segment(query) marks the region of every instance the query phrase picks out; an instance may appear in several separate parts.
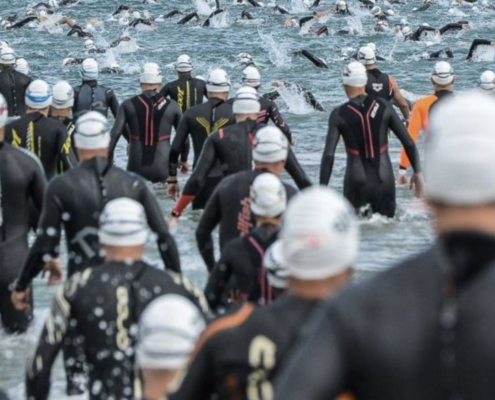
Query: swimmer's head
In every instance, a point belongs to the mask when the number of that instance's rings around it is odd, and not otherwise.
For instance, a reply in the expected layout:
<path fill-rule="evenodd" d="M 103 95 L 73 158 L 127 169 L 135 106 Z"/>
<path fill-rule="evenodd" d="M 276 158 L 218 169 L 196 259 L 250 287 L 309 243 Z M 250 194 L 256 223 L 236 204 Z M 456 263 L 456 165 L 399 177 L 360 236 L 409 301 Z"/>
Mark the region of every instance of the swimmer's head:
<path fill-rule="evenodd" d="M 0 129 L 1 129 L 6 125 L 8 118 L 8 106 L 7 102 L 5 98 L 1 93 L 0 96 Z"/>
<path fill-rule="evenodd" d="M 306 281 L 315 281 L 331 278 L 348 272 L 353 266 L 358 256 L 359 238 L 359 229 L 354 210 L 343 196 L 328 188 L 314 186 L 300 192 L 290 202 L 284 215 L 284 222 L 279 236 L 283 243 L 282 247 L 283 253 L 291 278 Z"/>
<path fill-rule="evenodd" d="M 74 91 L 71 85 L 66 81 L 63 80 L 56 83 L 53 87 L 52 91 L 53 93 L 52 108 L 59 109 L 67 109 L 73 107 L 74 103 Z"/>
<path fill-rule="evenodd" d="M 207 92 L 212 93 L 228 93 L 230 90 L 230 79 L 227 73 L 222 69 L 216 69 L 211 71 L 207 78 L 206 85 Z"/>
<path fill-rule="evenodd" d="M 367 45 L 360 48 L 357 54 L 357 60 L 362 64 L 367 66 L 368 65 L 372 65 L 376 63 L 376 56 L 375 52 L 373 48 Z"/>
<path fill-rule="evenodd" d="M 372 15 L 375 16 L 380 16 L 378 15 L 382 14 L 382 12 L 381 8 L 378 6 L 374 6 L 371 10 Z"/>
<path fill-rule="evenodd" d="M 184 54 L 179 56 L 175 64 L 175 68 L 177 72 L 184 73 L 191 72 L 193 69 L 192 61 L 190 57 L 186 54 Z"/>
<path fill-rule="evenodd" d="M 402 29 L 402 34 L 405 36 L 409 35 L 411 32 L 411 28 L 408 26 L 404 26 Z"/>
<path fill-rule="evenodd" d="M 140 19 L 141 17 L 141 16 L 140 12 L 136 11 L 132 13 L 132 18 L 136 19 Z"/>
<path fill-rule="evenodd" d="M 244 115 L 253 114 L 257 115 L 260 111 L 260 107 L 259 98 L 257 90 L 252 87 L 248 86 L 242 86 L 237 92 L 234 100 L 233 107 L 233 113 L 236 115 Z"/>
<path fill-rule="evenodd" d="M 28 63 L 24 58 L 18 58 L 14 67 L 15 70 L 26 75 L 30 75 L 30 71 Z"/>
<path fill-rule="evenodd" d="M 95 80 L 98 78 L 99 74 L 99 68 L 98 64 L 96 60 L 92 58 L 86 58 L 81 65 L 80 72 L 81 77 L 83 81 L 88 81 Z"/>
<path fill-rule="evenodd" d="M 243 65 L 249 65 L 255 63 L 253 62 L 253 58 L 250 54 L 246 53 L 241 53 L 238 55 L 238 59 L 242 66 Z"/>
<path fill-rule="evenodd" d="M 377 51 L 376 44 L 372 42 L 368 43 L 367 42 L 366 46 L 372 49 L 375 53 L 376 55 Z"/>
<path fill-rule="evenodd" d="M 152 86 L 161 84 L 163 79 L 161 69 L 158 64 L 154 63 L 146 63 L 143 67 L 140 77 L 140 81 L 141 85 L 152 85 Z"/>
<path fill-rule="evenodd" d="M 284 166 L 289 152 L 290 146 L 288 140 L 278 127 L 272 126 L 266 126 L 258 130 L 255 137 L 253 145 L 252 156 L 255 163 L 270 164 L 282 163 L 282 170 Z"/>
<path fill-rule="evenodd" d="M 252 66 L 249 66 L 243 70 L 243 74 L 242 81 L 243 85 L 250 86 L 254 88 L 258 88 L 261 84 L 261 76 L 257 68 L 256 68 Z"/>
<path fill-rule="evenodd" d="M 15 54 L 12 48 L 5 46 L 0 50 L 0 65 L 6 65 L 11 66 L 15 65 L 16 59 Z"/>
<path fill-rule="evenodd" d="M 448 62 L 444 61 L 436 62 L 434 69 L 432 73 L 431 78 L 432 83 L 441 86 L 448 86 L 454 83 L 455 79 L 454 71 L 452 67 Z"/>
<path fill-rule="evenodd" d="M 487 70 L 482 73 L 479 80 L 479 88 L 484 92 L 493 94 L 494 92 L 495 94 L 495 74 L 493 71 Z"/>
<path fill-rule="evenodd" d="M 353 61 L 347 65 L 344 69 L 342 76 L 342 81 L 344 86 L 355 87 L 355 88 L 362 87 L 366 86 L 368 79 L 367 73 L 366 69 L 363 64 L 357 61 Z"/>
<path fill-rule="evenodd" d="M 379 20 L 375 26 L 375 30 L 380 31 L 384 31 L 388 29 L 389 25 L 387 21 L 381 20 L 380 22 Z"/>
<path fill-rule="evenodd" d="M 135 200 L 128 198 L 121 197 L 110 201 L 105 205 L 99 220 L 99 226 L 98 235 L 100 244 L 107 246 L 118 247 L 125 247 L 144 246 L 148 236 L 148 224 L 145 212 L 143 206 Z"/>
<path fill-rule="evenodd" d="M 120 69 L 120 65 L 118 63 L 114 62 L 110 64 L 110 69 L 114 70 L 118 70 Z"/>
<path fill-rule="evenodd" d="M 273 218 L 280 217 L 283 213 L 286 207 L 287 199 L 286 190 L 283 184 L 275 174 L 269 173 L 262 173 L 254 180 L 250 190 L 250 207 L 251 211 L 255 216 L 265 218 Z"/>
<path fill-rule="evenodd" d="M 338 0 L 336 3 L 336 10 L 339 11 L 346 11 L 347 7 L 347 3 L 343 0 Z"/>
<path fill-rule="evenodd" d="M 110 130 L 108 126 L 107 118 L 97 111 L 89 111 L 78 118 L 76 124 L 74 136 L 74 141 L 75 145 L 78 150 L 101 150 L 108 149 L 110 142 Z"/>
<path fill-rule="evenodd" d="M 87 39 L 86 41 L 85 39 L 84 45 L 87 51 L 92 50 L 96 48 L 94 41 L 91 39 Z"/>
<path fill-rule="evenodd" d="M 25 102 L 27 107 L 34 110 L 41 110 L 46 109 L 51 106 L 52 102 L 52 92 L 50 87 L 45 81 L 41 80 L 35 80 L 30 84 L 26 90 L 25 97 Z"/>

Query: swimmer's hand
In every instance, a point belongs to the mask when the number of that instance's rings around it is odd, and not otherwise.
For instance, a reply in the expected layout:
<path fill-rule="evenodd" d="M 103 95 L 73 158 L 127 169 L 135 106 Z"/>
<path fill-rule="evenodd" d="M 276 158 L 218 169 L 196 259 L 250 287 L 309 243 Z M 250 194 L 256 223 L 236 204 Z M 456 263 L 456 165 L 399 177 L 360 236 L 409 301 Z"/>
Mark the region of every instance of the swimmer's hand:
<path fill-rule="evenodd" d="M 41 277 L 44 278 L 47 273 L 49 274 L 49 277 L 47 285 L 52 286 L 61 282 L 63 277 L 63 269 L 59 258 L 50 261 L 46 263 L 42 271 Z"/>
<path fill-rule="evenodd" d="M 425 185 L 424 180 L 422 173 L 414 173 L 411 179 L 410 186 L 410 190 L 414 190 L 414 196 L 418 198 L 423 197 Z"/>
<path fill-rule="evenodd" d="M 190 169 L 190 165 L 186 162 L 179 162 L 179 169 L 181 173 L 186 174 Z"/>
<path fill-rule="evenodd" d="M 400 168 L 399 173 L 396 183 L 398 186 L 407 185 L 408 181 L 407 170 L 401 169 Z"/>
<path fill-rule="evenodd" d="M 168 197 L 176 201 L 178 200 L 180 192 L 180 188 L 177 180 L 175 177 L 175 180 L 169 178 L 168 183 L 167 193 Z"/>
<path fill-rule="evenodd" d="M 29 288 L 24 291 L 18 291 L 14 290 L 12 293 L 11 298 L 12 303 L 15 309 L 21 311 L 28 310 L 31 308 L 30 301 L 30 290 Z"/>
<path fill-rule="evenodd" d="M 168 221 L 167 220 L 169 232 L 173 235 L 176 233 L 179 217 L 171 216 Z"/>

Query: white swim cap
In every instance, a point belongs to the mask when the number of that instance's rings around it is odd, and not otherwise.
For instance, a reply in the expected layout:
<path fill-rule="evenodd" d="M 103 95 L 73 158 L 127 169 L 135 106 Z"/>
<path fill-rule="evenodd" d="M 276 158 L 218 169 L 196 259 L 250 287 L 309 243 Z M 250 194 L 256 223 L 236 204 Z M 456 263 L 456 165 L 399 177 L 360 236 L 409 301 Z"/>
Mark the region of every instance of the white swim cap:
<path fill-rule="evenodd" d="M 376 55 L 376 44 L 372 42 L 371 42 L 367 44 L 366 45 L 366 46 L 372 49 L 375 53 Z"/>
<path fill-rule="evenodd" d="M 47 12 L 45 10 L 41 10 L 43 11 L 40 11 L 38 15 L 40 18 L 44 18 L 47 17 Z"/>
<path fill-rule="evenodd" d="M 66 58 L 64 58 L 62 64 L 62 66 L 67 66 L 69 64 L 73 63 L 75 59 L 70 57 Z"/>
<path fill-rule="evenodd" d="M 3 46 L 0 53 L 0 64 L 5 65 L 14 65 L 16 61 L 15 53 L 14 53 L 13 49 L 7 46 Z"/>
<path fill-rule="evenodd" d="M 0 93 L 0 128 L 2 128 L 6 125 L 8 118 L 8 105 L 6 100 L 4 96 Z"/>
<path fill-rule="evenodd" d="M 346 2 L 343 0 L 338 0 L 336 3 L 336 8 L 338 11 L 342 10 L 346 10 L 347 6 Z"/>
<path fill-rule="evenodd" d="M 193 70 L 193 67 L 191 59 L 187 54 L 182 54 L 184 55 L 179 56 L 175 64 L 175 68 L 177 72 L 189 72 Z"/>
<path fill-rule="evenodd" d="M 27 62 L 24 58 L 20 58 L 16 60 L 16 63 L 14 67 L 15 70 L 26 75 L 29 75 L 30 71 L 29 66 Z"/>
<path fill-rule="evenodd" d="M 86 113 L 77 119 L 74 136 L 76 148 L 87 150 L 103 149 L 108 148 L 110 141 L 110 135 L 107 118 L 100 113 L 95 111 L 91 111 Z"/>
<path fill-rule="evenodd" d="M 140 77 L 140 83 L 145 84 L 162 84 L 162 77 L 161 70 L 158 64 L 154 63 L 146 63 L 143 67 Z"/>
<path fill-rule="evenodd" d="M 296 278 L 306 280 L 315 280 L 327 278 L 334 276 L 353 266 L 358 254 L 359 232 L 354 211 L 346 200 L 340 195 L 328 188 L 320 187 L 311 187 L 303 191 L 290 201 L 284 216 L 284 222 L 280 236 L 283 242 L 283 253 L 290 275 Z"/>
<path fill-rule="evenodd" d="M 52 90 L 53 92 L 52 108 L 59 109 L 66 109 L 70 107 L 73 107 L 74 103 L 74 91 L 71 85 L 67 81 L 63 80 L 58 82 L 54 85 Z"/>
<path fill-rule="evenodd" d="M 431 77 L 432 81 L 437 84 L 442 86 L 449 85 L 453 83 L 455 77 L 453 68 L 447 61 L 441 61 L 436 63 L 433 71 Z"/>
<path fill-rule="evenodd" d="M 99 74 L 99 68 L 98 64 L 96 60 L 92 58 L 88 58 L 83 61 L 83 62 L 80 69 L 80 73 L 82 80 L 86 81 L 95 80 L 98 78 Z"/>
<path fill-rule="evenodd" d="M 123 197 L 109 201 L 105 206 L 99 220 L 99 228 L 98 235 L 100 244 L 120 247 L 144 245 L 146 243 L 148 231 L 148 225 L 146 215 L 143 206 L 135 200 Z"/>
<path fill-rule="evenodd" d="M 247 86 L 251 86 L 252 87 L 257 88 L 260 86 L 261 82 L 261 76 L 257 68 L 256 68 L 252 66 L 247 66 L 243 71 L 242 83 Z"/>
<path fill-rule="evenodd" d="M 136 11 L 132 13 L 132 17 L 135 19 L 140 19 L 141 17 L 141 16 L 140 12 Z"/>
<path fill-rule="evenodd" d="M 283 242 L 280 240 L 278 240 L 266 250 L 265 255 L 263 260 L 263 264 L 267 272 L 268 280 L 270 285 L 278 289 L 285 289 L 287 286 L 288 276 L 289 278 L 289 272 L 286 266 L 285 260 L 283 256 Z"/>
<path fill-rule="evenodd" d="M 34 80 L 28 87 L 25 94 L 25 102 L 27 106 L 32 109 L 44 109 L 49 107 L 52 103 L 52 93 L 49 85 L 45 81 L 41 80 Z"/>
<path fill-rule="evenodd" d="M 402 34 L 405 35 L 409 35 L 411 32 L 411 28 L 408 26 L 404 26 L 402 29 Z"/>
<path fill-rule="evenodd" d="M 483 90 L 491 93 L 495 92 L 495 74 L 493 71 L 487 70 L 482 73 L 480 77 L 479 84 L 479 88 Z"/>
<path fill-rule="evenodd" d="M 253 63 L 253 58 L 250 54 L 246 53 L 240 53 L 238 56 L 238 58 L 241 64 L 248 64 Z"/>
<path fill-rule="evenodd" d="M 91 50 L 96 48 L 94 41 L 91 39 L 87 39 L 86 41 L 85 39 L 84 45 L 87 50 Z"/>
<path fill-rule="evenodd" d="M 369 46 L 368 45 L 360 48 L 357 55 L 357 59 L 361 64 L 366 65 L 372 65 L 376 63 L 376 57 L 375 50 Z"/>
<path fill-rule="evenodd" d="M 186 366 L 190 355 L 194 349 L 197 341 L 206 326 L 204 319 L 197 307 L 189 300 L 182 296 L 174 294 L 168 294 L 153 300 L 146 308 L 140 318 L 138 334 L 138 342 L 136 348 L 136 363 L 139 369 L 181 369 Z"/>
<path fill-rule="evenodd" d="M 289 143 L 287 139 L 280 129 L 274 126 L 266 126 L 258 130 L 256 134 L 253 146 L 253 160 L 262 163 L 275 163 L 286 160 L 289 152 Z"/>
<path fill-rule="evenodd" d="M 250 190 L 250 197 L 251 201 L 250 206 L 252 212 L 257 216 L 271 218 L 280 216 L 285 211 L 287 199 L 285 187 L 277 176 L 271 173 L 262 173 L 254 180 Z"/>
<path fill-rule="evenodd" d="M 120 69 L 120 65 L 118 63 L 114 62 L 113 61 L 110 65 L 110 68 L 113 69 Z"/>
<path fill-rule="evenodd" d="M 206 83 L 207 92 L 215 93 L 230 92 L 230 80 L 226 72 L 222 69 L 216 69 L 209 73 Z"/>
<path fill-rule="evenodd" d="M 260 112 L 260 105 L 259 101 L 258 92 L 253 87 L 247 86 L 243 86 L 237 91 L 236 96 L 234 100 L 232 109 L 234 114 L 256 114 Z"/>
<path fill-rule="evenodd" d="M 346 66 L 343 72 L 342 79 L 344 85 L 352 87 L 362 87 L 366 86 L 368 79 L 366 68 L 364 66 L 361 62 L 353 61 Z"/>
<path fill-rule="evenodd" d="M 382 10 L 381 9 L 379 6 L 374 6 L 371 10 L 372 15 L 375 16 L 379 15 L 380 14 Z"/>
<path fill-rule="evenodd" d="M 493 174 L 495 170 L 495 136 L 494 132 L 495 122 L 495 100 L 490 96 L 476 92 L 462 95 L 458 98 L 448 99 L 434 110 L 430 118 L 430 129 L 426 149 L 425 176 L 427 182 L 426 195 L 428 199 L 445 204 L 460 206 L 470 206 L 486 204 L 493 204 L 495 200 L 495 188 Z"/>

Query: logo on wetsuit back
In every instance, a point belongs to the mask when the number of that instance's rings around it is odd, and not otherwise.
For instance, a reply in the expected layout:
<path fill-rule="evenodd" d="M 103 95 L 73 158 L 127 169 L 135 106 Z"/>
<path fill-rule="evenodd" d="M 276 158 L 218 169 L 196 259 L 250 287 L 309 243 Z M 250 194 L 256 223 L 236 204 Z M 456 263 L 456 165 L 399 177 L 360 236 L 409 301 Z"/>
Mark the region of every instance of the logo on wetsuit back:
<path fill-rule="evenodd" d="M 196 120 L 201 126 L 205 129 L 208 136 L 213 132 L 218 130 L 224 126 L 229 122 L 229 118 L 220 118 L 218 121 L 214 122 L 213 126 L 212 128 L 209 121 L 208 121 L 203 117 L 197 117 Z"/>
<path fill-rule="evenodd" d="M 157 110 L 161 110 L 167 103 L 167 100 L 165 98 L 161 98 L 160 100 L 155 107 L 156 107 Z"/>
<path fill-rule="evenodd" d="M 383 83 L 372 83 L 372 89 L 377 92 L 379 92 L 383 90 Z"/>
<path fill-rule="evenodd" d="M 184 95 L 184 91 L 179 87 L 177 87 L 177 102 L 179 106 L 180 109 L 183 109 Z"/>
<path fill-rule="evenodd" d="M 250 197 L 246 197 L 240 202 L 241 210 L 238 216 L 237 224 L 237 228 L 241 236 L 243 236 L 250 232 L 253 226 L 251 219 L 251 214 L 250 205 L 251 201 Z"/>
<path fill-rule="evenodd" d="M 376 115 L 379 108 L 380 107 L 378 103 L 375 103 L 375 104 L 371 113 L 371 118 L 375 118 Z"/>

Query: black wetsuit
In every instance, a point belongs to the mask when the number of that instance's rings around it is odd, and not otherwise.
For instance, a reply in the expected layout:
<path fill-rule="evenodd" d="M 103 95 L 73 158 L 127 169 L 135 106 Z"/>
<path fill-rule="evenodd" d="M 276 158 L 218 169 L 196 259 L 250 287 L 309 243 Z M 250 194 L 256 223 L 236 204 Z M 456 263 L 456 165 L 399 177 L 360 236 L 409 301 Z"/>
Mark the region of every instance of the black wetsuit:
<path fill-rule="evenodd" d="M 73 112 L 76 117 L 87 111 L 97 111 L 108 118 L 108 111 L 109 109 L 115 118 L 119 108 L 119 104 L 113 90 L 104 86 L 99 85 L 97 81 L 91 80 L 93 81 L 83 81 L 81 85 L 74 87 L 74 101 Z"/>
<path fill-rule="evenodd" d="M 307 23 L 310 21 L 314 20 L 314 17 L 312 16 L 308 16 L 299 19 L 299 27 L 301 28 Z"/>
<path fill-rule="evenodd" d="M 253 165 L 252 146 L 257 131 L 266 125 L 257 124 L 256 121 L 247 120 L 219 130 L 213 133 L 207 138 L 205 142 L 195 169 L 185 185 L 183 192 L 183 196 L 188 196 L 195 197 L 205 185 L 209 174 L 219 163 L 222 176 L 222 178 L 242 171 L 251 170 Z M 294 155 L 290 148 L 285 168 L 300 189 L 311 186 L 311 182 Z"/>
<path fill-rule="evenodd" d="M 295 93 L 303 96 L 307 104 L 311 106 L 314 109 L 318 111 L 326 111 L 323 107 L 316 99 L 312 93 L 308 90 L 298 85 L 288 82 L 283 82 L 284 87 L 289 90 L 295 92 Z M 266 98 L 273 101 L 279 98 L 281 94 L 277 90 L 273 90 L 263 95 L 262 97 Z"/>
<path fill-rule="evenodd" d="M 424 4 L 420 7 L 416 9 L 413 9 L 414 12 L 423 12 L 430 8 L 431 4 L 432 3 L 426 3 Z"/>
<path fill-rule="evenodd" d="M 119 139 L 127 126 L 129 130 L 129 149 L 127 170 L 138 174 L 153 183 L 166 182 L 168 174 L 170 143 L 172 128 L 177 129 L 182 114 L 176 102 L 166 98 L 162 95 L 153 91 L 146 91 L 141 94 L 125 101 L 120 107 L 112 133 L 112 139 L 109 151 L 112 155 Z"/>
<path fill-rule="evenodd" d="M 370 96 L 376 98 L 380 98 L 389 101 L 391 101 L 394 96 L 394 91 L 393 87 L 392 82 L 388 74 L 382 73 L 379 69 L 375 68 L 367 71 L 368 79 L 366 86 L 366 93 Z"/>
<path fill-rule="evenodd" d="M 93 37 L 92 33 L 86 31 L 78 25 L 74 25 L 68 33 L 67 36 L 72 36 L 76 35 L 80 38 L 93 38 Z"/>
<path fill-rule="evenodd" d="M 70 276 L 86 267 L 95 265 L 101 262 L 101 257 L 97 232 L 99 215 L 108 201 L 122 197 L 130 198 L 137 201 L 143 205 L 151 229 L 157 236 L 158 249 L 166 268 L 180 273 L 180 264 L 178 252 L 174 239 L 170 234 L 159 206 L 153 194 L 139 176 L 124 171 L 110 164 L 103 158 L 97 157 L 92 159 L 83 161 L 80 165 L 51 181 L 47 189 L 37 237 L 30 251 L 16 288 L 22 291 L 40 273 L 44 265 L 43 258 L 46 254 L 57 257 L 59 253 L 59 246 L 62 224 L 66 235 L 68 259 L 68 275 Z"/>
<path fill-rule="evenodd" d="M 436 30 L 435 28 L 427 26 L 420 26 L 417 30 L 410 34 L 406 36 L 404 40 L 409 41 L 420 41 L 422 36 L 426 36 L 426 32 L 435 32 Z"/>
<path fill-rule="evenodd" d="M 135 328 L 143 311 L 150 302 L 160 296 L 167 294 L 176 294 L 188 298 L 204 312 L 207 312 L 206 301 L 200 292 L 192 287 L 189 281 L 177 275 L 158 270 L 141 262 L 109 262 L 86 270 L 73 276 L 58 292 L 53 303 L 51 313 L 44 327 L 34 354 L 28 365 L 26 377 L 26 392 L 29 400 L 47 400 L 50 387 L 50 373 L 57 354 L 60 350 L 67 335 L 68 329 L 73 329 L 81 337 L 79 345 L 83 350 L 89 369 L 89 396 L 90 400 L 123 399 L 134 399 L 133 392 L 135 375 L 134 356 L 132 350 L 136 344 L 137 337 Z"/>
<path fill-rule="evenodd" d="M 208 17 L 202 25 L 204 27 L 209 27 L 211 22 L 211 19 L 217 15 L 218 15 L 226 11 L 227 10 L 222 9 L 218 9 L 214 11 L 208 16 Z"/>
<path fill-rule="evenodd" d="M 179 76 L 179 79 L 168 83 L 159 91 L 165 97 L 169 97 L 175 101 L 176 101 L 183 113 L 191 107 L 202 104 L 205 97 L 207 97 L 206 84 L 204 81 L 191 77 L 188 73 L 188 75 Z"/>
<path fill-rule="evenodd" d="M 288 10 L 285 7 L 277 5 L 273 8 L 273 11 L 278 12 L 281 14 L 289 15 L 290 14 Z"/>
<path fill-rule="evenodd" d="M 129 6 L 124 5 L 120 5 L 117 9 L 112 15 L 114 16 L 119 14 L 123 11 L 127 11 L 132 8 Z"/>
<path fill-rule="evenodd" d="M 38 112 L 30 113 L 19 119 L 12 122 L 5 127 L 5 141 L 15 146 L 25 148 L 37 156 L 40 160 L 44 168 L 45 174 L 49 180 L 58 173 L 63 173 L 77 164 L 77 160 L 72 149 L 71 138 L 67 133 L 67 128 L 61 123 L 51 118 L 46 117 Z"/>
<path fill-rule="evenodd" d="M 304 50 L 301 50 L 301 55 L 302 55 L 310 61 L 317 67 L 327 69 L 329 68 L 327 63 L 322 59 L 318 57 L 317 57 L 310 52 L 306 50 L 302 49 Z"/>
<path fill-rule="evenodd" d="M 263 305 L 269 304 L 273 301 L 272 291 L 263 262 L 265 251 L 276 241 L 280 227 L 272 224 L 264 224 L 255 228 L 247 234 L 228 243 L 222 252 L 219 262 L 210 273 L 205 291 L 205 297 L 213 310 L 223 307 L 228 307 L 229 300 L 239 304 L 250 302 L 259 303 Z M 227 294 L 227 289 L 234 292 Z M 232 280 L 234 284 L 228 284 Z M 231 294 L 233 298 L 228 299 Z"/>
<path fill-rule="evenodd" d="M 447 100 L 453 96 L 454 96 L 454 92 L 450 90 L 441 90 L 439 91 L 435 91 L 435 94 L 434 94 L 437 98 L 430 106 L 428 110 L 429 119 L 430 117 L 432 112 L 438 107 L 446 100 Z"/>
<path fill-rule="evenodd" d="M 256 18 L 250 13 L 246 10 L 245 10 L 241 13 L 241 17 L 242 19 L 251 20 L 255 20 Z"/>
<path fill-rule="evenodd" d="M 174 10 L 164 15 L 163 16 L 164 19 L 168 19 L 174 17 L 175 15 L 179 15 L 181 14 L 179 10 Z"/>
<path fill-rule="evenodd" d="M 439 29 L 440 34 L 443 35 L 443 34 L 448 32 L 451 31 L 457 32 L 458 31 L 463 30 L 463 25 L 466 25 L 470 23 L 467 21 L 461 21 L 454 23 L 450 23 L 446 25 Z"/>
<path fill-rule="evenodd" d="M 473 56 L 476 49 L 481 45 L 485 45 L 490 46 L 494 41 L 487 40 L 483 39 L 474 39 L 472 43 L 467 56 L 466 59 L 467 60 L 471 60 Z"/>
<path fill-rule="evenodd" d="M 428 59 L 433 60 L 440 58 L 454 58 L 454 54 L 450 48 L 446 48 L 435 52 L 433 52 L 428 55 Z"/>
<path fill-rule="evenodd" d="M 212 234 L 218 224 L 219 226 L 219 236 L 220 250 L 223 251 L 228 243 L 235 239 L 248 234 L 256 225 L 255 218 L 250 209 L 250 189 L 253 182 L 257 176 L 267 171 L 261 170 L 254 170 L 250 171 L 244 171 L 230 176 L 222 180 L 213 193 L 202 215 L 196 231 L 196 238 L 199 251 L 209 271 L 213 269 L 215 262 L 213 238 Z M 297 192 L 297 190 L 284 182 L 287 196 L 287 203 Z"/>
<path fill-rule="evenodd" d="M 151 26 L 153 25 L 153 21 L 148 19 L 139 18 L 134 20 L 129 24 L 130 29 L 131 28 L 135 28 L 137 25 L 141 24 L 142 25 Z"/>
<path fill-rule="evenodd" d="M 286 362 L 286 358 L 297 341 L 309 318 L 321 303 L 321 301 L 305 300 L 292 296 L 283 296 L 272 304 L 265 307 L 259 307 L 253 311 L 253 305 L 247 303 L 237 314 L 214 322 L 206 332 L 180 389 L 169 397 L 170 400 L 194 400 L 214 398 L 220 400 L 247 400 L 272 398 L 272 381 Z M 301 383 L 300 391 L 304 390 L 305 384 Z M 306 399 L 305 395 L 300 395 L 299 400 Z"/>
<path fill-rule="evenodd" d="M 177 170 L 179 157 L 182 153 L 181 161 L 187 161 L 188 146 L 189 146 L 188 136 L 191 135 L 194 152 L 194 157 L 193 168 L 197 163 L 205 141 L 213 132 L 221 128 L 235 123 L 231 104 L 215 97 L 205 103 L 191 108 L 184 113 L 171 146 L 169 160 L 169 176 L 177 176 Z M 211 171 L 208 178 L 208 182 L 204 185 L 204 189 L 198 195 L 193 204 L 193 209 L 203 209 L 213 190 L 222 177 L 222 172 L 218 166 Z"/>
<path fill-rule="evenodd" d="M 3 329 L 9 333 L 25 332 L 32 317 L 32 310 L 26 311 L 16 311 L 11 302 L 11 285 L 18 275 L 28 251 L 28 234 L 31 228 L 35 228 L 42 206 L 43 194 L 45 187 L 45 179 L 43 169 L 36 156 L 22 148 L 15 148 L 4 142 L 0 142 L 0 315 Z"/>
<path fill-rule="evenodd" d="M 50 115 L 50 119 L 51 118 L 61 123 L 65 126 L 67 131 L 67 135 L 70 139 L 71 143 L 71 145 L 74 155 L 77 160 L 77 153 L 74 140 L 73 135 L 75 131 L 75 122 L 73 117 L 71 116 L 62 117 Z"/>
<path fill-rule="evenodd" d="M 395 195 L 395 182 L 392 165 L 388 153 L 388 131 L 392 130 L 402 144 L 414 170 L 417 174 L 421 169 L 419 155 L 413 140 L 390 103 L 384 100 L 364 95 L 360 95 L 333 110 L 330 116 L 328 132 L 320 170 L 320 184 L 328 185 L 332 172 L 335 153 L 341 134 L 347 151 L 347 163 L 344 181 L 344 195 L 357 210 L 369 204 L 373 213 L 379 213 L 388 217 L 394 217 L 396 208 Z"/>
<path fill-rule="evenodd" d="M 37 21 L 38 21 L 38 17 L 36 16 L 30 16 L 32 17 L 28 17 L 9 26 L 6 26 L 7 31 L 8 30 L 19 29 L 32 22 Z"/>
<path fill-rule="evenodd" d="M 200 18 L 196 11 L 187 15 L 180 20 L 179 20 L 177 24 L 182 25 L 186 24 L 194 18 L 198 21 L 200 20 Z"/>
<path fill-rule="evenodd" d="M 322 400 L 332 399 L 343 390 L 350 390 L 355 398 L 363 400 L 379 399 L 386 400 L 417 400 L 460 399 L 493 400 L 493 365 L 495 358 L 495 348 L 492 340 L 495 333 L 495 310 L 491 305 L 495 299 L 493 288 L 495 284 L 495 239 L 480 233 L 468 232 L 455 232 L 440 238 L 432 248 L 361 284 L 352 286 L 324 305 L 324 309 L 308 322 L 300 343 L 288 358 L 275 383 L 275 400 Z"/>
<path fill-rule="evenodd" d="M 26 114 L 25 95 L 26 89 L 32 81 L 30 77 L 17 71 L 11 67 L 3 67 L 3 69 L 0 73 L 0 92 L 6 100 L 8 105 L 8 113 L 9 117 L 22 116 Z"/>

